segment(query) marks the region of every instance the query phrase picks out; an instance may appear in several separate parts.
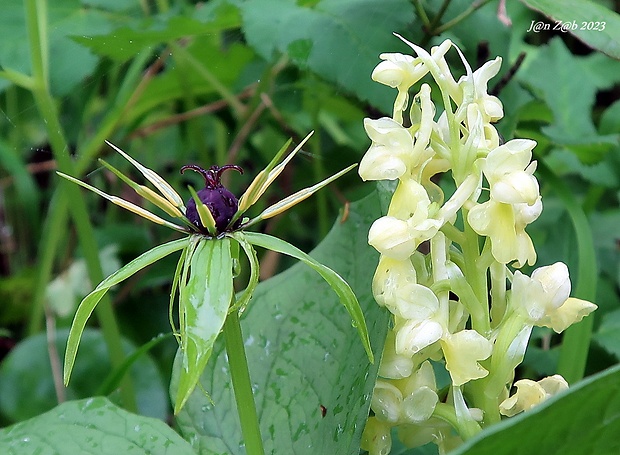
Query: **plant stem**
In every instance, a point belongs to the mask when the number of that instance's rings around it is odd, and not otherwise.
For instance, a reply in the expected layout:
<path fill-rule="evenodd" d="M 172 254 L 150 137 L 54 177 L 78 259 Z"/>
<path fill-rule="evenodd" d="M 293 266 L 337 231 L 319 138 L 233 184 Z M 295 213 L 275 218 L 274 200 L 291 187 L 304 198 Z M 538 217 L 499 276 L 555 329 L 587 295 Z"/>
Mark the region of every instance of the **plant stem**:
<path fill-rule="evenodd" d="M 247 455 L 264 455 L 264 452 L 257 413 L 250 378 L 238 311 L 233 311 L 228 315 L 224 327 L 224 335 L 234 394 L 238 412 Z"/>
<path fill-rule="evenodd" d="M 492 0 L 476 0 L 464 11 L 460 14 L 449 21 L 445 23 L 441 26 L 434 29 L 434 34 L 439 35 L 445 31 L 455 26 L 475 12 L 477 10 L 484 6 Z"/>
<path fill-rule="evenodd" d="M 61 171 L 73 175 L 74 165 L 68 153 L 69 149 L 54 101 L 49 89 L 49 84 L 47 28 L 47 4 L 45 0 L 27 0 L 25 4 L 32 70 L 33 87 L 31 91 L 40 114 L 45 123 L 53 154 Z M 85 258 L 90 279 L 94 282 L 102 281 L 103 276 L 99 259 L 97 246 L 84 199 L 76 187 L 63 184 L 58 191 L 65 193 L 65 201 L 72 200 L 72 204 L 62 203 L 58 205 L 64 212 L 68 205 L 75 222 L 81 247 Z M 112 364 L 115 368 L 123 363 L 124 356 L 120 334 L 109 298 L 98 305 L 97 312 Z M 135 397 L 129 378 L 124 382 L 121 392 L 123 403 L 129 410 L 136 410 Z M 56 228 L 62 230 L 62 222 L 67 218 L 60 216 L 55 218 Z M 49 253 L 47 246 L 42 244 L 41 249 Z M 43 276 L 50 270 L 43 270 Z M 44 284 L 38 279 L 39 286 Z M 52 233 L 53 237 L 59 238 Z"/>

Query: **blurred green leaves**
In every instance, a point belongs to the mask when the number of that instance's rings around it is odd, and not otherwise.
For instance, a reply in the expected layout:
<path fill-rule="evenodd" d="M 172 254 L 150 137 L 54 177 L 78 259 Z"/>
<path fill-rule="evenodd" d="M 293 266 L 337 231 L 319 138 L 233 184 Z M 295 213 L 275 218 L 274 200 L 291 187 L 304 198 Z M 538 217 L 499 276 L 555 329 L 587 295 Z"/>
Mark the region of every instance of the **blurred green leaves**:
<path fill-rule="evenodd" d="M 48 11 L 47 36 L 50 60 L 53 61 L 49 74 L 52 92 L 59 96 L 66 95 L 85 78 L 93 73 L 98 63 L 98 58 L 87 49 L 74 41 L 72 36 L 87 36 L 109 32 L 126 20 L 123 15 L 110 15 L 103 4 L 93 7 L 86 7 L 86 2 L 83 3 L 77 0 L 56 0 L 49 3 Z M 18 71 L 26 75 L 31 73 L 31 64 L 28 46 L 28 37 L 26 27 L 24 2 L 20 0 L 8 0 L 3 3 L 0 18 L 0 28 L 3 32 L 0 36 L 0 68 Z M 135 6 L 127 4 L 118 13 L 130 14 L 135 10 Z"/>
<path fill-rule="evenodd" d="M 402 30 L 414 21 L 413 10 L 409 2 L 402 0 L 389 0 L 378 2 L 371 0 L 324 0 L 314 3 L 309 7 L 292 0 L 257 0 L 243 3 L 241 7 L 244 29 L 248 42 L 264 59 L 269 60 L 282 53 L 288 55 L 291 60 L 302 68 L 307 68 L 343 88 L 353 93 L 360 99 L 382 108 L 389 108 L 386 98 L 389 94 L 388 89 L 373 82 L 369 77 L 378 60 L 379 54 L 395 48 L 398 44 L 392 34 Z"/>

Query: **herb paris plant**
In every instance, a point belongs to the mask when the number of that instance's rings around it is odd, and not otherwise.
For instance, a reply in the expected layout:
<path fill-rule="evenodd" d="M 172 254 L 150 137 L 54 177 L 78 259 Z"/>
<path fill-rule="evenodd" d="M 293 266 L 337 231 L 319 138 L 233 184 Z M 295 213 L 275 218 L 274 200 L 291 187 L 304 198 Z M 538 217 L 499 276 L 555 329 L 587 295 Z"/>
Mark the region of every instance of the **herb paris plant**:
<path fill-rule="evenodd" d="M 317 271 L 335 291 L 351 316 L 371 361 L 372 355 L 365 321 L 357 300 L 347 283 L 334 271 L 317 262 L 297 248 L 276 237 L 243 230 L 259 221 L 279 214 L 307 197 L 352 169 L 353 165 L 315 185 L 300 191 L 269 207 L 253 219 L 242 216 L 259 198 L 308 139 L 309 135 L 280 163 L 290 143 L 285 144 L 265 169 L 259 173 L 239 200 L 220 184 L 221 173 L 228 169 L 242 170 L 238 166 L 228 165 L 205 170 L 196 165 L 182 166 L 181 172 L 190 169 L 201 173 L 205 179 L 205 188 L 197 192 L 190 187 L 192 197 L 186 205 L 176 191 L 157 174 L 139 163 L 114 145 L 107 143 L 129 161 L 155 186 L 159 194 L 147 187 L 134 182 L 111 165 L 102 160 L 102 164 L 129 185 L 140 195 L 177 220 L 178 224 L 164 219 L 130 202 L 107 194 L 66 174 L 58 173 L 63 177 L 94 192 L 110 201 L 151 221 L 184 233 L 189 236 L 153 248 L 131 262 L 101 282 L 81 303 L 76 313 L 69 337 L 65 358 L 64 381 L 68 383 L 75 360 L 81 335 L 94 308 L 108 290 L 148 265 L 176 251 L 182 252 L 174 275 L 170 301 L 171 323 L 177 336 L 182 356 L 182 366 L 179 376 L 179 385 L 174 404 L 175 414 L 181 409 L 194 389 L 210 357 L 213 345 L 226 323 L 238 326 L 238 318 L 248 303 L 258 282 L 258 262 L 254 246 L 266 248 L 297 258 Z M 236 297 L 233 288 L 233 270 L 238 261 L 240 247 L 248 258 L 250 266 L 250 278 L 246 289 Z M 179 298 L 179 329 L 175 328 L 172 319 L 172 308 L 177 293 Z"/>
<path fill-rule="evenodd" d="M 525 228 L 541 214 L 542 206 L 532 153 L 535 141 L 515 138 L 502 145 L 493 123 L 504 116 L 500 99 L 487 93 L 487 83 L 500 70 L 501 58 L 492 59 L 474 73 L 457 47 L 447 40 L 429 52 L 403 39 L 418 55 L 383 54 L 371 78 L 398 90 L 392 118 L 366 119 L 364 125 L 372 144 L 359 165 L 359 173 L 363 180 L 398 180 L 387 214 L 374 222 L 369 231 L 368 242 L 382 255 L 372 283 L 375 300 L 393 314 L 393 327 L 387 339 L 371 405 L 373 413 L 365 427 L 362 446 L 373 455 L 390 453 L 392 428 L 397 426 L 399 439 L 410 448 L 434 442 L 443 454 L 490 424 L 528 409 L 569 386 L 558 374 L 537 382 L 524 380 L 515 382 L 516 393 L 509 397 L 516 368 L 522 361 L 533 326 L 547 326 L 559 333 L 597 308 L 593 303 L 569 297 L 571 286 L 566 265 L 559 263 L 537 269 L 529 277 L 516 269 L 536 263 L 536 250 Z M 440 89 L 444 110 L 437 119 L 429 85 L 424 83 L 411 100 L 408 90 L 429 73 Z M 454 46 L 464 63 L 466 74 L 456 82 L 444 56 Z M 450 172 L 457 190 L 445 201 L 443 191 L 431 178 L 437 174 Z M 447 390 L 438 390 L 434 368 L 444 368 L 452 380 Z M 424 254 L 419 247 L 425 241 L 430 253 Z"/>

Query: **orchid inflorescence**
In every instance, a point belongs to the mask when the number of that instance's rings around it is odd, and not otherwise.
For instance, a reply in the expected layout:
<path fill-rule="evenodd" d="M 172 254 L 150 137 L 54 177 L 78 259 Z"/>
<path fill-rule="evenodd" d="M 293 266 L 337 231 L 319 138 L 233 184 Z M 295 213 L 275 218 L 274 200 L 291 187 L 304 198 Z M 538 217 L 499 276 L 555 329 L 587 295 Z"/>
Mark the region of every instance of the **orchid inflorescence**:
<path fill-rule="evenodd" d="M 104 160 L 100 160 L 103 165 L 131 187 L 135 192 L 177 221 L 169 221 L 133 203 L 106 193 L 73 177 L 59 172 L 61 176 L 152 222 L 163 225 L 188 235 L 184 238 L 154 247 L 102 281 L 81 303 L 74 318 L 67 345 L 64 369 L 64 382 L 68 383 L 74 364 L 81 335 L 89 318 L 97 304 L 109 289 L 148 265 L 176 251 L 182 252 L 174 275 L 170 300 L 170 321 L 180 346 L 181 360 L 174 411 L 179 412 L 196 386 L 209 359 L 216 339 L 222 330 L 229 314 L 243 312 L 251 298 L 259 280 L 258 260 L 254 246 L 265 248 L 299 259 L 320 274 L 334 290 L 350 315 L 371 361 L 372 357 L 366 323 L 358 302 L 348 284 L 335 272 L 285 241 L 266 234 L 244 231 L 249 227 L 262 220 L 276 216 L 306 198 L 352 169 L 353 165 L 314 185 L 299 191 L 270 206 L 252 219 L 243 216 L 261 196 L 310 137 L 311 133 L 283 159 L 291 141 L 286 143 L 267 166 L 256 176 L 239 200 L 219 182 L 222 172 L 231 169 L 243 172 L 237 165 L 213 166 L 206 170 L 196 165 L 184 165 L 180 171 L 192 170 L 200 173 L 205 179 L 205 188 L 197 192 L 189 187 L 192 196 L 186 205 L 178 193 L 161 177 L 109 142 L 110 146 L 137 168 L 159 193 L 146 186 L 136 183 Z M 234 295 L 233 278 L 238 275 L 240 249 L 247 256 L 250 267 L 249 279 L 246 290 Z M 179 327 L 176 328 L 172 316 L 172 310 L 177 294 L 179 302 Z"/>
<path fill-rule="evenodd" d="M 500 99 L 487 93 L 487 82 L 498 73 L 501 63 L 499 56 L 473 72 L 459 49 L 448 39 L 429 52 L 403 39 L 418 56 L 395 53 L 381 54 L 382 61 L 371 74 L 373 79 L 398 90 L 392 117 L 363 121 L 372 144 L 360 163 L 359 173 L 363 180 L 398 180 L 386 215 L 373 222 L 367 240 L 381 255 L 372 286 L 375 300 L 393 314 L 393 324 L 388 335 L 371 404 L 372 414 L 365 427 L 362 447 L 372 455 L 390 453 L 392 428 L 397 427 L 400 440 L 410 448 L 434 442 L 442 454 L 478 432 L 481 428 L 526 410 L 569 386 L 559 374 L 537 381 L 523 380 L 515 382 L 516 393 L 509 396 L 517 365 L 522 362 L 533 326 L 548 327 L 559 333 L 597 308 L 593 303 L 569 297 L 571 287 L 567 267 L 562 262 L 538 268 L 529 276 L 516 269 L 536 263 L 536 250 L 525 228 L 540 216 L 542 206 L 532 153 L 536 141 L 515 138 L 503 144 L 493 124 L 504 116 Z M 412 98 L 408 91 L 428 73 L 436 81 L 445 109 L 437 118 L 429 84 L 423 84 Z M 452 47 L 458 52 L 467 73 L 456 81 L 444 56 Z M 447 201 L 433 176 L 450 173 L 456 188 Z M 444 369 L 452 380 L 446 389 L 438 390 L 435 370 Z"/>

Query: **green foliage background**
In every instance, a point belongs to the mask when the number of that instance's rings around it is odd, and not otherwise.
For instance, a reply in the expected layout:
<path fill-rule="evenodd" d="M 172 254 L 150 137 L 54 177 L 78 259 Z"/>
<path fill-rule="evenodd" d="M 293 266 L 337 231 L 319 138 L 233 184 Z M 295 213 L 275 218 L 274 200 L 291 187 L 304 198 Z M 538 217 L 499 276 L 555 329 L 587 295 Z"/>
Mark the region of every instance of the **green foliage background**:
<path fill-rule="evenodd" d="M 618 369 L 608 370 L 620 357 L 620 208 L 620 22 L 617 2 L 528 0 L 507 3 L 510 27 L 498 19 L 497 2 L 426 2 L 399 0 L 219 0 L 205 1 L 5 0 L 0 7 L 0 355 L 0 424 L 0 453 L 63 452 L 54 440 L 24 440 L 34 434 L 44 434 L 64 419 L 84 422 L 84 429 L 70 433 L 76 445 L 101 437 L 94 425 L 115 438 L 119 428 L 134 429 L 140 438 L 104 445 L 112 453 L 122 453 L 133 443 L 149 454 L 170 446 L 175 453 L 243 453 L 221 345 L 202 382 L 215 405 L 199 390 L 176 421 L 177 433 L 150 418 L 169 419 L 170 405 L 161 399 L 170 380 L 177 343 L 168 334 L 168 295 L 176 257 L 161 261 L 121 286 L 97 311 L 98 322 L 76 364 L 82 373 L 63 398 L 71 400 L 104 394 L 110 399 L 70 401 L 60 406 L 53 384 L 66 331 L 78 302 L 114 265 L 126 263 L 154 245 L 173 239 L 172 234 L 62 182 L 51 172 L 57 169 L 84 179 L 112 194 L 131 197 L 120 182 L 101 170 L 95 158 L 103 157 L 128 175 L 136 174 L 103 143 L 106 138 L 167 179 L 178 191 L 198 181 L 177 171 L 183 164 L 242 164 L 244 176 L 229 176 L 229 188 L 239 195 L 289 136 L 298 141 L 313 129 L 316 134 L 264 200 L 272 202 L 361 159 L 369 144 L 362 127 L 362 118 L 389 115 L 396 91 L 373 82 L 369 77 L 382 52 L 412 52 L 391 33 L 396 32 L 426 47 L 452 38 L 475 67 L 500 54 L 504 65 L 496 80 L 511 76 L 499 94 L 507 116 L 497 126 L 506 140 L 524 136 L 539 141 L 534 156 L 541 163 L 539 176 L 545 209 L 541 218 L 528 229 L 539 251 L 538 266 L 561 260 L 569 264 L 576 296 L 596 301 L 600 310 L 564 338 L 540 329 L 518 374 L 533 379 L 561 370 L 574 383 L 583 376 L 572 360 L 587 352 L 586 376 L 596 375 L 534 412 L 512 419 L 468 442 L 458 453 L 534 453 L 536 441 L 548 440 L 543 453 L 617 453 Z M 271 453 L 357 453 L 377 366 L 369 366 L 346 313 L 312 273 L 299 265 L 261 284 L 244 321 L 264 440 Z M 369 224 L 380 215 L 386 191 L 349 174 L 306 202 L 261 227 L 309 252 L 330 232 L 314 254 L 350 282 L 366 314 L 376 356 L 381 352 L 388 317 L 373 303 L 368 285 L 378 256 L 364 241 Z M 292 261 L 266 253 L 260 259 L 264 279 L 289 268 Z M 129 376 L 123 379 L 125 351 L 141 345 Z M 577 24 L 577 29 L 563 32 L 551 29 L 557 20 Z M 427 448 L 413 450 L 395 446 L 393 454 L 433 453 Z M 606 23 L 604 30 L 580 30 L 582 23 Z M 550 25 L 550 30 L 527 31 L 537 21 Z M 152 438 L 164 438 L 165 444 L 148 445 Z M 453 68 L 461 68 L 457 54 L 452 53 Z M 44 342 L 44 330 L 59 342 Z M 552 421 L 555 431 L 540 433 Z M 524 63 L 513 68 L 521 53 Z M 145 409 L 144 401 L 159 404 Z"/>

